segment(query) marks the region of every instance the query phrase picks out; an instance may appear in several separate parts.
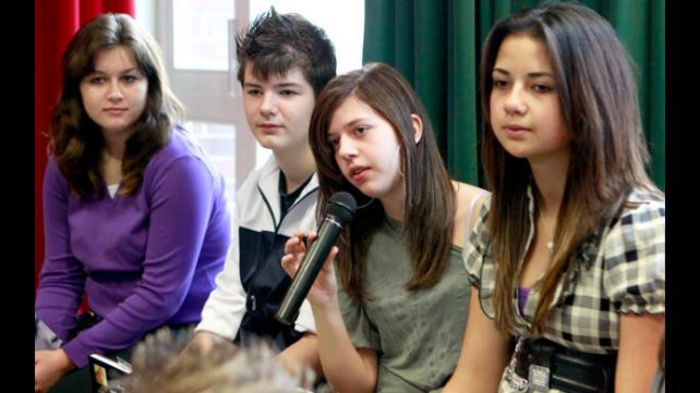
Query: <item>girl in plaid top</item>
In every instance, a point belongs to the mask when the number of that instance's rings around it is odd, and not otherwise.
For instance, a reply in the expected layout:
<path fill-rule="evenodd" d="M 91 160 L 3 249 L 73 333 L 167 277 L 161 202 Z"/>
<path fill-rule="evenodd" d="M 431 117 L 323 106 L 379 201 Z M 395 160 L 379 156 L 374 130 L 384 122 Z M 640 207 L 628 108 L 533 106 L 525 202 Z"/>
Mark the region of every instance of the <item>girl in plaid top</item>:
<path fill-rule="evenodd" d="M 648 158 L 644 143 L 634 76 L 625 52 L 609 23 L 586 7 L 568 3 L 552 3 L 512 15 L 496 25 L 486 39 L 481 66 L 481 100 L 486 124 L 481 155 L 493 197 L 482 208 L 480 221 L 472 233 L 466 252 L 466 268 L 474 283 L 465 338 L 456 371 L 444 392 L 465 391 L 492 392 L 560 391 L 581 392 L 648 392 L 654 374 L 665 312 L 665 195 L 655 187 L 644 171 Z M 512 336 L 518 341 L 511 356 L 509 343 Z"/>

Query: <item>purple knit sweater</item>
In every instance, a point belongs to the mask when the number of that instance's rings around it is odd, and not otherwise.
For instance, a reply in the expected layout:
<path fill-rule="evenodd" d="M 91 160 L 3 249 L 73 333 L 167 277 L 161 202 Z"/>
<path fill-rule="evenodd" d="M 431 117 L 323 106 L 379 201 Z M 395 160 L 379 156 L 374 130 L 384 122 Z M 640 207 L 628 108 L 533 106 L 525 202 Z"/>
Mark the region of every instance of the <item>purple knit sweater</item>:
<path fill-rule="evenodd" d="M 89 202 L 81 202 L 70 193 L 68 185 L 52 157 L 46 167 L 43 195 L 46 250 L 36 301 L 35 310 L 39 317 L 65 341 L 68 333 L 75 323 L 75 317 L 82 295 L 86 291 L 90 308 L 104 319 L 65 344 L 63 348 L 77 367 L 85 367 L 89 353 L 109 353 L 131 347 L 149 331 L 164 325 L 198 323 L 203 305 L 215 284 L 214 279 L 223 266 L 230 239 L 230 218 L 224 194 L 224 181 L 201 149 L 182 128 L 176 127 L 168 144 L 152 158 L 146 168 L 142 185 L 133 196 L 108 196 Z"/>

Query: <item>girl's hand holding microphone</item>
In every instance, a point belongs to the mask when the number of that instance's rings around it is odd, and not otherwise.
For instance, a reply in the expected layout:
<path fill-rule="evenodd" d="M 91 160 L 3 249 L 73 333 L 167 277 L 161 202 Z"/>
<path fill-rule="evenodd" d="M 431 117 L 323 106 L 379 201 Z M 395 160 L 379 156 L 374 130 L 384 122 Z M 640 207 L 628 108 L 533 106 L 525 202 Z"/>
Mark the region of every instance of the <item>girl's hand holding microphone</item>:
<path fill-rule="evenodd" d="M 336 293 L 337 291 L 337 283 L 332 262 L 338 253 L 338 246 L 333 246 L 311 288 L 307 297 L 311 304 L 315 307 L 333 302 L 337 303 Z M 293 278 L 296 274 L 307 251 L 307 244 L 310 245 L 317 237 L 316 231 L 309 231 L 305 234 L 302 230 L 297 230 L 294 234 L 285 244 L 284 250 L 285 254 L 281 259 L 281 263 L 284 270 Z M 305 245 L 304 239 L 305 235 L 307 240 Z"/>

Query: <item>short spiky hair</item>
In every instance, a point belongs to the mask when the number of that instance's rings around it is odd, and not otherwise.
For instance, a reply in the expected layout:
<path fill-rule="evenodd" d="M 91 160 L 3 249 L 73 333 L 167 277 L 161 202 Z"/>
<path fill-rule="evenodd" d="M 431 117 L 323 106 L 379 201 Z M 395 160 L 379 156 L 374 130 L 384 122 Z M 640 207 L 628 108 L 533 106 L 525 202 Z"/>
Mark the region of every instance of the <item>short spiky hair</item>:
<path fill-rule="evenodd" d="M 269 11 L 258 16 L 246 31 L 236 36 L 237 56 L 239 67 L 237 76 L 240 83 L 244 83 L 244 73 L 247 63 L 252 64 L 255 75 L 262 79 L 267 79 L 272 74 L 285 75 L 292 67 L 299 67 L 317 96 L 329 80 L 336 75 L 336 61 L 334 47 L 322 29 L 312 24 L 300 15 L 294 13 L 278 14 L 272 6 Z"/>

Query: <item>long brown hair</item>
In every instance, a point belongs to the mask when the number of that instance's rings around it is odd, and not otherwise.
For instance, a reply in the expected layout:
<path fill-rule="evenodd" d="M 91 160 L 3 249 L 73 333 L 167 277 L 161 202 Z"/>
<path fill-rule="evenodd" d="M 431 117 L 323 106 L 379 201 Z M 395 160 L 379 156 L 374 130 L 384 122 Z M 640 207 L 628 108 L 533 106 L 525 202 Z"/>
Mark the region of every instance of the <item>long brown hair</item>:
<path fill-rule="evenodd" d="M 401 74 L 387 64 L 369 63 L 361 69 L 337 77 L 330 82 L 318 97 L 311 119 L 309 136 L 311 148 L 317 164 L 320 188 L 319 212 L 323 209 L 328 198 L 335 192 L 346 191 L 354 195 L 360 206 L 369 199 L 345 179 L 337 165 L 333 146 L 328 142 L 328 127 L 337 108 L 352 95 L 367 104 L 392 125 L 400 146 L 400 167 L 404 175 L 406 195 L 403 232 L 408 234 L 413 274 L 405 288 L 412 290 L 432 286 L 439 280 L 445 267 L 452 239 L 455 208 L 455 196 L 448 173 L 439 154 L 430 120 L 418 96 Z M 375 200 L 366 207 L 358 209 L 354 221 L 340 234 L 338 260 L 341 280 L 348 294 L 357 300 L 363 296 L 362 280 L 365 260 L 373 232 L 381 225 L 384 214 L 382 204 Z M 422 138 L 415 144 L 411 114 L 419 116 L 423 124 Z"/>
<path fill-rule="evenodd" d="M 557 284 L 572 268 L 575 253 L 585 239 L 598 227 L 616 214 L 633 188 L 642 187 L 660 195 L 644 171 L 649 159 L 642 131 L 634 73 L 629 59 L 610 24 L 598 14 L 586 7 L 570 3 L 551 3 L 514 14 L 496 24 L 486 39 L 481 60 L 480 83 L 484 124 L 482 158 L 489 186 L 493 193 L 487 226 L 493 237 L 493 257 L 497 264 L 494 299 L 496 322 L 501 329 L 509 330 L 514 326 L 513 294 L 518 282 L 517 274 L 519 263 L 525 257 L 529 221 L 526 188 L 534 184 L 528 161 L 509 155 L 498 142 L 491 127 L 489 101 L 493 83 L 491 75 L 501 43 L 511 34 L 526 34 L 543 42 L 550 54 L 559 99 L 565 121 L 572 133 L 571 156 L 562 204 L 557 219 L 553 260 L 543 279 L 540 290 L 541 295 L 532 325 L 533 331 L 541 333 L 544 329 Z"/>
<path fill-rule="evenodd" d="M 122 164 L 123 179 L 120 194 L 133 195 L 142 183 L 145 167 L 156 152 L 168 142 L 172 125 L 183 117 L 183 107 L 170 90 L 167 74 L 158 45 L 148 32 L 142 28 L 128 15 L 107 13 L 98 16 L 80 29 L 69 44 L 62 60 L 63 83 L 59 99 L 52 118 L 49 148 L 61 172 L 67 180 L 72 191 L 81 199 L 104 195 L 105 191 L 99 169 L 100 154 L 105 144 L 99 127 L 85 112 L 80 92 L 80 84 L 83 78 L 94 71 L 94 62 L 99 50 L 123 46 L 130 50 L 139 69 L 148 80 L 147 100 L 144 111 L 134 127 L 135 131 L 127 141 Z"/>

